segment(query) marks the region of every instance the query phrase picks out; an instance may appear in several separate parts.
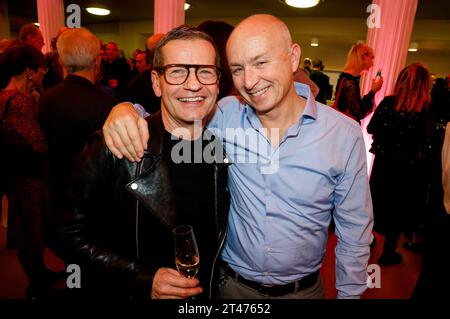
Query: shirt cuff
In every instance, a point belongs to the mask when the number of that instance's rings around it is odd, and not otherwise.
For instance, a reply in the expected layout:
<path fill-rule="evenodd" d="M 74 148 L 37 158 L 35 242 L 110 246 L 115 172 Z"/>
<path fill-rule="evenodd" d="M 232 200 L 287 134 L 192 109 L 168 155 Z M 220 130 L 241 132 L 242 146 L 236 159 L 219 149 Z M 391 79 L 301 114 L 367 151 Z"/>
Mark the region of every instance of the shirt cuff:
<path fill-rule="evenodd" d="M 138 103 L 124 102 L 122 103 L 127 103 L 131 105 L 137 111 L 141 117 L 145 118 L 149 116 L 151 114 L 147 112 L 143 106 Z"/>
<path fill-rule="evenodd" d="M 337 299 L 361 299 L 361 296 L 357 295 L 349 295 L 338 292 L 337 297 Z"/>

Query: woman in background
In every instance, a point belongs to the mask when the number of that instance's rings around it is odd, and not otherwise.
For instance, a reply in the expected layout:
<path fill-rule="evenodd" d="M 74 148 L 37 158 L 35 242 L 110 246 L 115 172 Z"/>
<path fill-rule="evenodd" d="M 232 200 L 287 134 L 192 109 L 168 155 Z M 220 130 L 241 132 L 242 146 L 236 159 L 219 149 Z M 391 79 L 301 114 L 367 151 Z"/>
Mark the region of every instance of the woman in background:
<path fill-rule="evenodd" d="M 402 257 L 396 250 L 397 241 L 402 231 L 411 231 L 416 225 L 418 218 L 426 209 L 427 182 L 426 175 L 426 162 L 424 158 L 429 114 L 428 109 L 431 100 L 430 93 L 431 84 L 429 71 L 421 63 L 413 63 L 402 70 L 397 79 L 394 89 L 393 95 L 385 97 L 376 110 L 367 128 L 368 133 L 373 134 L 373 142 L 370 150 L 375 156 L 370 182 L 375 221 L 374 230 L 385 236 L 384 251 L 378 262 L 381 266 L 402 263 Z"/>
<path fill-rule="evenodd" d="M 383 79 L 381 75 L 376 77 L 372 82 L 371 90 L 363 97 L 360 96 L 360 76 L 363 72 L 367 72 L 373 65 L 374 55 L 373 49 L 367 45 L 359 43 L 352 46 L 347 56 L 347 61 L 343 72 L 340 76 L 337 83 L 336 90 L 335 104 L 334 107 L 343 113 L 357 121 L 359 123 L 368 113 L 372 112 L 374 105 L 374 99 L 375 93 L 381 89 L 383 83 Z"/>
<path fill-rule="evenodd" d="M 0 94 L 0 140 L 2 152 L 5 162 L 1 168 L 7 175 L 7 194 L 9 206 L 8 247 L 18 249 L 18 258 L 28 278 L 29 284 L 26 295 L 31 298 L 41 296 L 53 274 L 44 264 L 44 220 L 48 211 L 48 186 L 45 176 L 47 147 L 45 142 L 43 133 L 39 125 L 37 103 L 32 94 L 41 83 L 45 71 L 44 66 L 44 57 L 40 51 L 31 45 L 15 40 L 2 54 L 0 60 L 0 68 L 9 80 L 7 86 Z"/>
<path fill-rule="evenodd" d="M 450 285 L 450 276 L 446 275 L 448 267 L 447 263 L 448 253 L 450 246 L 450 132 L 450 101 L 449 78 L 445 79 L 437 79 L 432 90 L 431 120 L 429 125 L 431 139 L 427 147 L 430 151 L 429 172 L 429 202 L 424 220 L 424 249 L 421 270 L 412 298 L 417 299 L 445 298 L 445 294 L 437 294 L 438 291 L 445 291 Z"/>

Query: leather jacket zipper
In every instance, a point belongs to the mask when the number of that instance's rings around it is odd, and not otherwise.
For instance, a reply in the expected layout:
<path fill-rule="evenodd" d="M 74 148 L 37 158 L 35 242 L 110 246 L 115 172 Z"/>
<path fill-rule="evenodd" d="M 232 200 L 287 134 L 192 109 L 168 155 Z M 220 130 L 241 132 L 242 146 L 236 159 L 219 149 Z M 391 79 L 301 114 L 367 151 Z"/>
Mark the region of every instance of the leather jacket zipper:
<path fill-rule="evenodd" d="M 138 261 L 140 258 L 139 239 L 139 201 L 140 200 L 136 199 L 135 222 L 135 233 L 136 253 L 136 257 Z M 137 165 L 136 170 L 136 174 L 135 178 L 137 178 L 141 175 L 142 171 L 143 163 L 144 159 L 142 159 Z"/>

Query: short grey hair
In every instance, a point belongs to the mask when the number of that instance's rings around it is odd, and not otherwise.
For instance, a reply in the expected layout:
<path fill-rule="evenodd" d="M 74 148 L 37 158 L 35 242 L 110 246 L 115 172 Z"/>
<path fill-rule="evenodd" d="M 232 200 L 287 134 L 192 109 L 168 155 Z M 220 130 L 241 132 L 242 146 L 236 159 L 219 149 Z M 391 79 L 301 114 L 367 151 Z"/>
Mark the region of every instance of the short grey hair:
<path fill-rule="evenodd" d="M 84 28 L 73 28 L 75 29 L 70 29 L 62 33 L 59 37 L 56 45 L 62 64 L 70 74 L 78 71 L 91 69 L 95 66 L 96 60 L 100 53 L 100 42 L 90 31 Z"/>

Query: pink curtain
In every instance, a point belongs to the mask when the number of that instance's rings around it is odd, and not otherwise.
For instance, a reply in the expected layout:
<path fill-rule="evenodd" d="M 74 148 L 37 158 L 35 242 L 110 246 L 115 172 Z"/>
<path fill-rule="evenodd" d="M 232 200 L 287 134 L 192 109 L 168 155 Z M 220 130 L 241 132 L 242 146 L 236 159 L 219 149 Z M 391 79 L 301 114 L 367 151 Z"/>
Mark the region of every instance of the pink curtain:
<path fill-rule="evenodd" d="M 381 68 L 384 81 L 382 89 L 375 95 L 375 104 L 378 105 L 381 100 L 387 95 L 391 94 L 397 77 L 400 71 L 405 65 L 410 41 L 414 23 L 418 0 L 373 0 L 372 4 L 376 5 L 380 8 L 381 21 L 379 28 L 373 27 L 368 29 L 368 31 L 366 43 L 373 48 L 375 53 L 374 66 L 369 71 L 361 80 L 361 94 L 365 94 L 370 90 L 372 79 L 376 76 L 376 72 Z M 372 142 L 371 135 L 368 134 L 366 128 L 373 114 L 371 114 L 362 121 L 362 126 L 364 137 L 366 144 L 366 149 L 370 148 Z M 368 168 L 370 174 L 373 158 L 372 154 L 368 152 Z"/>
<path fill-rule="evenodd" d="M 51 39 L 56 36 L 60 28 L 64 26 L 65 21 L 64 16 L 64 0 L 37 0 L 38 20 L 40 25 L 40 29 L 43 35 L 45 44 L 43 48 L 44 53 L 51 51 Z"/>
<path fill-rule="evenodd" d="M 185 13 L 184 8 L 185 0 L 155 0 L 154 5 L 154 34 L 162 33 L 166 33 L 173 28 L 185 23 Z"/>

